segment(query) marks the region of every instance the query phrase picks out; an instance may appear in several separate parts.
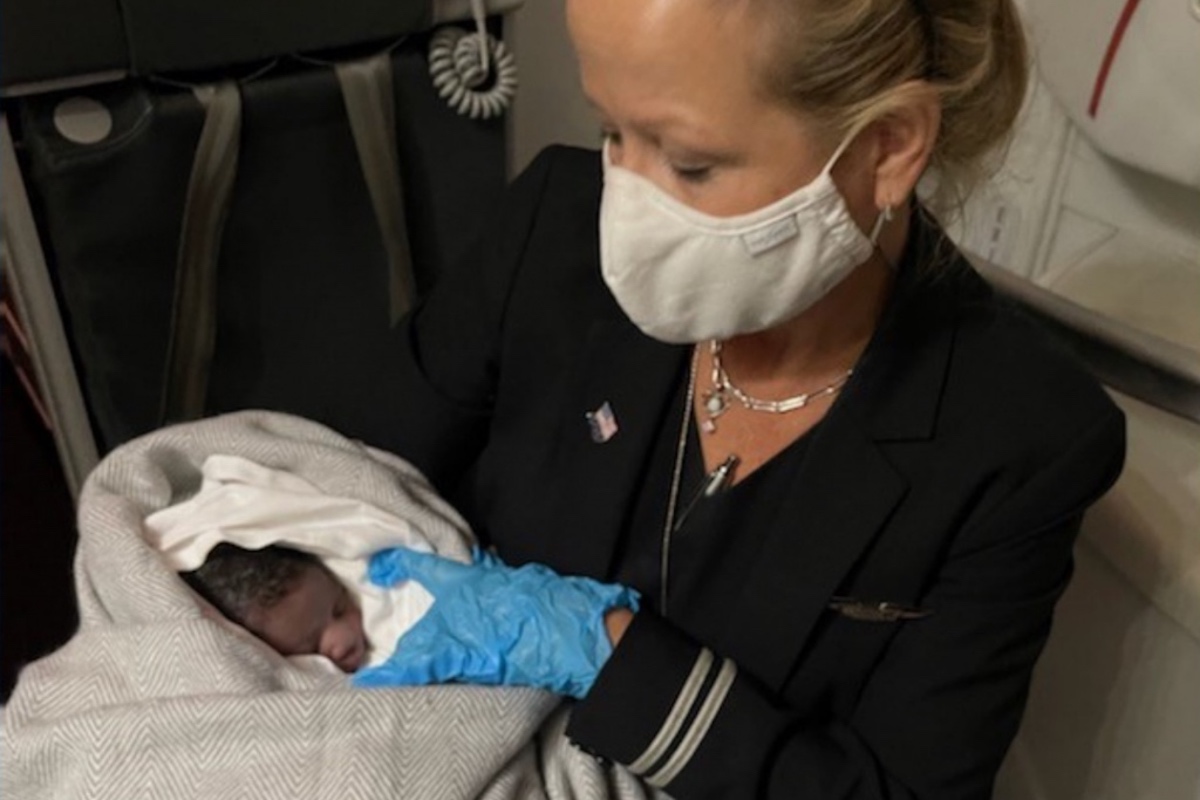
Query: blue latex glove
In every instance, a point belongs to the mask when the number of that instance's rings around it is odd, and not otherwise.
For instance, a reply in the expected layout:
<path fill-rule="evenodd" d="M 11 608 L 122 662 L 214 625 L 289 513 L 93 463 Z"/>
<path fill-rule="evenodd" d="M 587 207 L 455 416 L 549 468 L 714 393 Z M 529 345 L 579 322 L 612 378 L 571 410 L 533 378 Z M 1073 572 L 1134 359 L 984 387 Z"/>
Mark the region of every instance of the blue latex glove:
<path fill-rule="evenodd" d="M 391 657 L 385 663 L 357 672 L 352 683 L 361 687 L 424 685 L 451 682 L 538 687 L 580 699 L 587 693 L 612 650 L 602 617 L 615 606 L 637 610 L 639 597 L 635 590 L 578 577 L 561 577 L 546 566 L 531 564 L 516 568 L 506 566 L 495 556 L 475 548 L 470 565 L 401 547 L 377 552 L 370 561 L 367 577 L 376 584 L 387 588 L 407 579 L 415 580 L 434 596 L 434 604 L 415 626 L 401 636 Z"/>

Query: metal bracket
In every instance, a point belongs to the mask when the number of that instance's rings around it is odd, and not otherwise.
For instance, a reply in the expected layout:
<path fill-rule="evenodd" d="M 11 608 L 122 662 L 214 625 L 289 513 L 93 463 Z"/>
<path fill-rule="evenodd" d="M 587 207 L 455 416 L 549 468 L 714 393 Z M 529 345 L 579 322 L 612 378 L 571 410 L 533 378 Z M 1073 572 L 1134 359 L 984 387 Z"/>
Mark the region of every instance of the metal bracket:
<path fill-rule="evenodd" d="M 1074 302 L 1013 273 L 971 254 L 967 254 L 973 266 L 999 292 L 1017 302 L 1072 350 L 1099 380 L 1111 387 L 1163 410 L 1195 422 L 1200 422 L 1200 354 L 1184 346 L 1139 330 Z"/>
<path fill-rule="evenodd" d="M 433 0 L 432 9 L 432 20 L 435 25 L 464 20 L 469 20 L 473 17 L 471 0 Z M 484 0 L 488 16 L 511 13 L 524 5 L 524 0 Z"/>

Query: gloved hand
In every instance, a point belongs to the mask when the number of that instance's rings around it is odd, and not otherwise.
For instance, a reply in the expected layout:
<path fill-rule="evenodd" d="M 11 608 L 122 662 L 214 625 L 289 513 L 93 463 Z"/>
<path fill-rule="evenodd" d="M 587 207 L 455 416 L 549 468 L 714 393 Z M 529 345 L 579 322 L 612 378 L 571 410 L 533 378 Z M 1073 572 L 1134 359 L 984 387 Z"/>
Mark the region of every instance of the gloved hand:
<path fill-rule="evenodd" d="M 476 548 L 470 565 L 401 547 L 378 552 L 369 562 L 368 577 L 374 583 L 387 588 L 407 579 L 415 580 L 434 596 L 434 604 L 414 627 L 401 636 L 391 657 L 385 663 L 356 672 L 352 683 L 361 687 L 423 685 L 450 682 L 538 687 L 580 699 L 587 693 L 612 650 L 603 620 L 606 611 L 621 606 L 637 611 L 639 596 L 635 590 L 578 577 L 561 577 L 546 566 L 531 564 L 516 568 L 506 566 L 495 556 Z"/>

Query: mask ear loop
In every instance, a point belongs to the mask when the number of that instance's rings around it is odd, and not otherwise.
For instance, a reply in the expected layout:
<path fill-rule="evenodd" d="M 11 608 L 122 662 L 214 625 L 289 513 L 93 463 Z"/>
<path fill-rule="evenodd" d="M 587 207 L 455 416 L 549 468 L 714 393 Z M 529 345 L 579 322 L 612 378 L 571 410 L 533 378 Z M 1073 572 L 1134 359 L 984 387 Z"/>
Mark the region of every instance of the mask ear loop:
<path fill-rule="evenodd" d="M 895 217 L 892 205 L 887 204 L 881 210 L 872 228 L 869 238 L 872 247 L 878 248 L 878 239 L 885 225 Z M 855 138 L 853 134 L 846 137 L 840 144 L 822 171 L 822 176 L 828 176 L 835 165 L 848 148 Z"/>
<path fill-rule="evenodd" d="M 878 248 L 878 239 L 885 225 L 890 222 L 894 217 L 893 208 L 889 203 L 881 210 L 871 231 L 869 238 L 870 243 L 874 247 Z"/>
<path fill-rule="evenodd" d="M 855 139 L 857 134 L 854 133 L 847 136 L 839 145 L 832 156 L 826 164 L 821 173 L 822 177 L 830 175 L 833 168 Z"/>

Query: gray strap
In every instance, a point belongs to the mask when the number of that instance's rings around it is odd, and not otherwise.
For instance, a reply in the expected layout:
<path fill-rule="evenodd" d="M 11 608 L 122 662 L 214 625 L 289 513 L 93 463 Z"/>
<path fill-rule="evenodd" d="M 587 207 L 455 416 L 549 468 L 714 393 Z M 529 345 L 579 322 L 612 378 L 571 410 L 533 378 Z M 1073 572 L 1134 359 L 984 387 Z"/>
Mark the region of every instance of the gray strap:
<path fill-rule="evenodd" d="M 197 419 L 204 415 L 210 369 L 216 342 L 217 295 L 217 271 L 222 232 L 228 213 L 236 176 L 239 153 L 242 109 L 240 94 L 234 81 L 198 88 L 193 91 L 206 110 L 206 117 L 196 150 L 188 188 L 176 267 L 175 295 L 162 408 L 163 422 Z"/>
<path fill-rule="evenodd" d="M 389 262 L 390 321 L 393 326 L 411 306 L 415 298 L 415 285 L 395 138 L 395 109 L 391 53 L 387 52 L 370 57 L 334 65 L 361 166 L 374 209 Z"/>
<path fill-rule="evenodd" d="M 30 334 L 30 352 L 37 381 L 42 389 L 52 424 L 55 441 L 70 492 L 76 500 L 85 479 L 98 461 L 98 452 L 56 297 L 32 210 L 19 167 L 6 115 L 0 115 L 0 193 L 4 199 L 0 206 L 0 261 L 10 280 L 17 312 Z"/>

